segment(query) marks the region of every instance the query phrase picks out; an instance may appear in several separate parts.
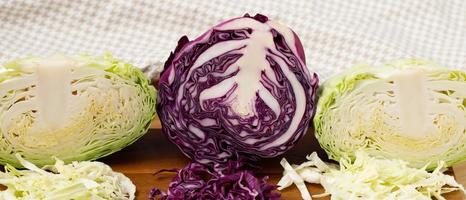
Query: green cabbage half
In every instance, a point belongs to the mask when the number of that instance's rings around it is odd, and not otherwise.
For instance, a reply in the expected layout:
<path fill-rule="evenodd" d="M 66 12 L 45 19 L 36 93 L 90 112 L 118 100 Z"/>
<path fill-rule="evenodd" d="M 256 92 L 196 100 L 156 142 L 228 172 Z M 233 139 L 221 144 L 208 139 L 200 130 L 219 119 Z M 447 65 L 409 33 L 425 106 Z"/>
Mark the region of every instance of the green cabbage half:
<path fill-rule="evenodd" d="M 155 114 L 155 90 L 140 70 L 129 64 L 116 60 L 110 55 L 105 55 L 101 57 L 81 56 L 68 57 L 62 56 L 55 56 L 48 58 L 32 58 L 16 60 L 4 65 L 5 70 L 0 75 L 0 164 L 10 164 L 16 167 L 21 167 L 14 154 L 19 153 L 27 160 L 37 165 L 42 166 L 56 162 L 52 157 L 56 157 L 66 162 L 86 160 L 93 160 L 108 155 L 123 148 L 132 143 L 146 132 Z"/>
<path fill-rule="evenodd" d="M 354 153 L 360 149 L 371 155 L 405 160 L 415 167 L 422 167 L 427 164 L 429 169 L 434 169 L 439 161 L 445 161 L 449 166 L 466 159 L 466 72 L 458 70 L 443 68 L 427 61 L 413 60 L 404 60 L 377 67 L 367 66 L 361 66 L 355 67 L 325 82 L 321 88 L 321 93 L 314 122 L 317 138 L 331 159 L 338 160 L 343 157 L 354 158 Z"/>

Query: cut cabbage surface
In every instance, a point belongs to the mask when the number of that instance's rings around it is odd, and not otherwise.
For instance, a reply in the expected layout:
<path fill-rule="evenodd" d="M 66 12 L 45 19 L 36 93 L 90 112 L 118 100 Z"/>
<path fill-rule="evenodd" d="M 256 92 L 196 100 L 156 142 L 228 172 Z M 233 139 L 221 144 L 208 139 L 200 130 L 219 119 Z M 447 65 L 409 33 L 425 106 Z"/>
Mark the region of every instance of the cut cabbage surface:
<path fill-rule="evenodd" d="M 404 60 L 377 67 L 367 66 L 361 66 L 353 68 L 327 81 L 323 85 L 314 122 L 317 137 L 321 145 L 326 151 L 330 158 L 338 161 L 342 157 L 354 158 L 354 153 L 361 148 L 370 155 L 404 160 L 409 162 L 411 166 L 420 168 L 427 164 L 430 170 L 434 169 L 439 161 L 444 160 L 448 166 L 466 159 L 466 72 L 444 68 L 426 61 L 414 60 Z"/>
<path fill-rule="evenodd" d="M 155 114 L 155 90 L 140 70 L 109 55 L 100 57 L 82 56 L 55 56 L 47 58 L 30 58 L 13 61 L 4 65 L 5 69 L 0 75 L 0 164 L 10 164 L 14 166 L 21 166 L 13 154 L 19 153 L 27 160 L 40 166 L 56 162 L 50 158 L 54 156 L 66 162 L 86 160 L 93 160 L 110 154 L 123 148 L 132 143 L 146 132 Z"/>

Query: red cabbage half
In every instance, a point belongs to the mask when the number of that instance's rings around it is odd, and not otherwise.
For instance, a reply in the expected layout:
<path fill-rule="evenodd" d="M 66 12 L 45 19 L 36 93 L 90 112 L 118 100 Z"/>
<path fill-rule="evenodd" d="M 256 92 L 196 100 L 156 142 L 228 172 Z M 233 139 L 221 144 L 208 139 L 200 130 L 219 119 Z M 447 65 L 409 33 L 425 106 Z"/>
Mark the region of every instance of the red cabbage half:
<path fill-rule="evenodd" d="M 247 15 L 220 23 L 193 41 L 189 41 L 186 36 L 180 39 L 178 45 L 167 61 L 160 77 L 157 109 L 163 130 L 170 140 L 178 146 L 185 155 L 202 164 L 225 163 L 229 160 L 235 160 L 240 157 L 256 160 L 260 157 L 274 157 L 283 153 L 293 147 L 306 132 L 315 109 L 315 94 L 318 82 L 317 74 L 310 75 L 306 66 L 302 45 L 296 34 L 287 27 L 258 14 L 253 17 Z"/>

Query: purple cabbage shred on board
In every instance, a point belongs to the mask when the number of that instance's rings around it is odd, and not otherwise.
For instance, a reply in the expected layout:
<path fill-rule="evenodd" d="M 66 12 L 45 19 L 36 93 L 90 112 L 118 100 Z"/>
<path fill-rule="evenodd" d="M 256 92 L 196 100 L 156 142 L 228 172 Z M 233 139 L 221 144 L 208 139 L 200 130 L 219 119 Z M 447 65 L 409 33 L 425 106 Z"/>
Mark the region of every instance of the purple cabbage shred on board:
<path fill-rule="evenodd" d="M 297 35 L 290 29 L 259 14 L 253 17 L 246 14 L 245 16 L 224 21 L 192 41 L 185 36 L 180 39 L 176 48 L 166 62 L 158 83 L 158 95 L 157 110 L 162 126 L 162 130 L 169 140 L 178 146 L 180 150 L 195 162 L 181 170 L 170 186 L 167 196 L 179 194 L 176 192 L 191 188 L 198 193 L 202 190 L 203 195 L 214 190 L 226 199 L 270 199 L 267 195 L 252 197 L 244 191 L 226 184 L 228 180 L 250 180 L 246 186 L 268 192 L 272 186 L 267 186 L 264 179 L 258 179 L 249 171 L 235 171 L 231 173 L 223 173 L 229 166 L 231 162 L 253 163 L 261 158 L 269 158 L 278 156 L 291 149 L 306 132 L 315 110 L 315 98 L 318 82 L 316 73 L 311 76 L 306 66 L 303 48 Z M 182 173 L 197 177 L 201 170 L 210 175 L 211 180 L 191 182 L 181 179 Z M 154 194 L 162 194 L 160 190 L 153 190 Z M 232 194 L 223 194 L 224 191 L 230 191 Z M 230 190 L 222 190 L 223 186 Z M 249 197 L 241 198 L 241 194 Z M 231 198 L 236 195 L 240 195 L 236 198 Z M 211 196 L 216 198 L 221 196 Z"/>
<path fill-rule="evenodd" d="M 280 198 L 280 193 L 274 192 L 277 187 L 276 185 L 267 184 L 267 177 L 260 179 L 256 178 L 250 171 L 237 168 L 233 166 L 227 170 L 218 171 L 205 166 L 205 165 L 197 163 L 191 163 L 182 169 L 177 171 L 177 176 L 171 181 L 167 194 L 158 189 L 152 189 L 149 198 L 151 200 L 193 200 L 197 199 L 210 200 L 250 199 L 265 200 L 274 200 Z M 232 161 L 237 166 L 239 163 Z"/>

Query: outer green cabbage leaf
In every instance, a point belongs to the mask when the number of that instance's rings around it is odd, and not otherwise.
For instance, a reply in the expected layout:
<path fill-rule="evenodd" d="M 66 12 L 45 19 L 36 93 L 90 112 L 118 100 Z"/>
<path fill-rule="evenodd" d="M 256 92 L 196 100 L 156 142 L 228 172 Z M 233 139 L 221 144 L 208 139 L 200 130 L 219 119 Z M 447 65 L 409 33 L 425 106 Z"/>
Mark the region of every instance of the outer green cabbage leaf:
<path fill-rule="evenodd" d="M 17 159 L 26 170 L 19 170 L 10 165 L 5 166 L 5 172 L 0 172 L 0 185 L 4 185 L 8 188 L 0 192 L 0 200 L 43 200 L 63 200 L 70 199 L 77 200 L 94 199 L 119 200 L 134 199 L 136 188 L 129 178 L 118 172 L 113 172 L 109 166 L 100 162 L 91 162 L 87 161 L 79 162 L 74 162 L 65 165 L 63 161 L 56 159 L 56 164 L 43 167 L 42 169 L 25 160 L 16 154 Z"/>
<path fill-rule="evenodd" d="M 427 164 L 429 170 L 434 169 L 440 160 L 444 160 L 448 166 L 466 159 L 466 72 L 444 68 L 427 61 L 411 60 L 404 60 L 391 63 L 380 67 L 362 66 L 355 67 L 325 82 L 321 88 L 321 96 L 318 103 L 314 124 L 317 138 L 330 157 L 335 160 L 345 157 L 354 158 L 356 150 L 362 149 L 370 155 L 380 156 L 405 160 L 415 167 L 422 167 Z"/>
<path fill-rule="evenodd" d="M 385 159 L 381 157 L 372 157 L 362 151 L 357 151 L 355 155 L 356 157 L 354 161 L 348 158 L 341 158 L 339 168 L 327 163 L 322 162 L 315 152 L 307 157 L 308 161 L 301 164 L 290 166 L 284 158 L 281 163 L 285 170 L 283 178 L 278 182 L 279 191 L 295 183 L 300 189 L 301 193 L 308 193 L 308 199 L 311 199 L 303 181 L 310 183 L 320 183 L 326 189 L 324 194 L 313 195 L 313 197 L 320 197 L 330 195 L 332 200 L 392 200 L 399 199 L 422 200 L 429 200 L 433 198 L 440 200 L 445 200 L 442 194 L 458 190 L 465 192 L 464 187 L 456 182 L 453 176 L 444 174 L 444 162 L 439 162 L 433 173 L 426 170 L 427 165 L 420 169 L 409 167 L 407 162 L 396 159 Z"/>
<path fill-rule="evenodd" d="M 68 162 L 72 161 L 93 160 L 110 154 L 121 149 L 134 142 L 146 132 L 155 114 L 155 90 L 141 71 L 129 64 L 117 60 L 110 55 L 100 57 L 84 56 L 76 56 L 72 57 L 58 56 L 47 58 L 30 58 L 13 61 L 4 65 L 5 69 L 0 75 L 0 164 L 10 164 L 14 166 L 20 166 L 13 153 L 20 153 L 24 158 L 37 165 L 41 166 L 54 163 L 53 156 Z"/>

